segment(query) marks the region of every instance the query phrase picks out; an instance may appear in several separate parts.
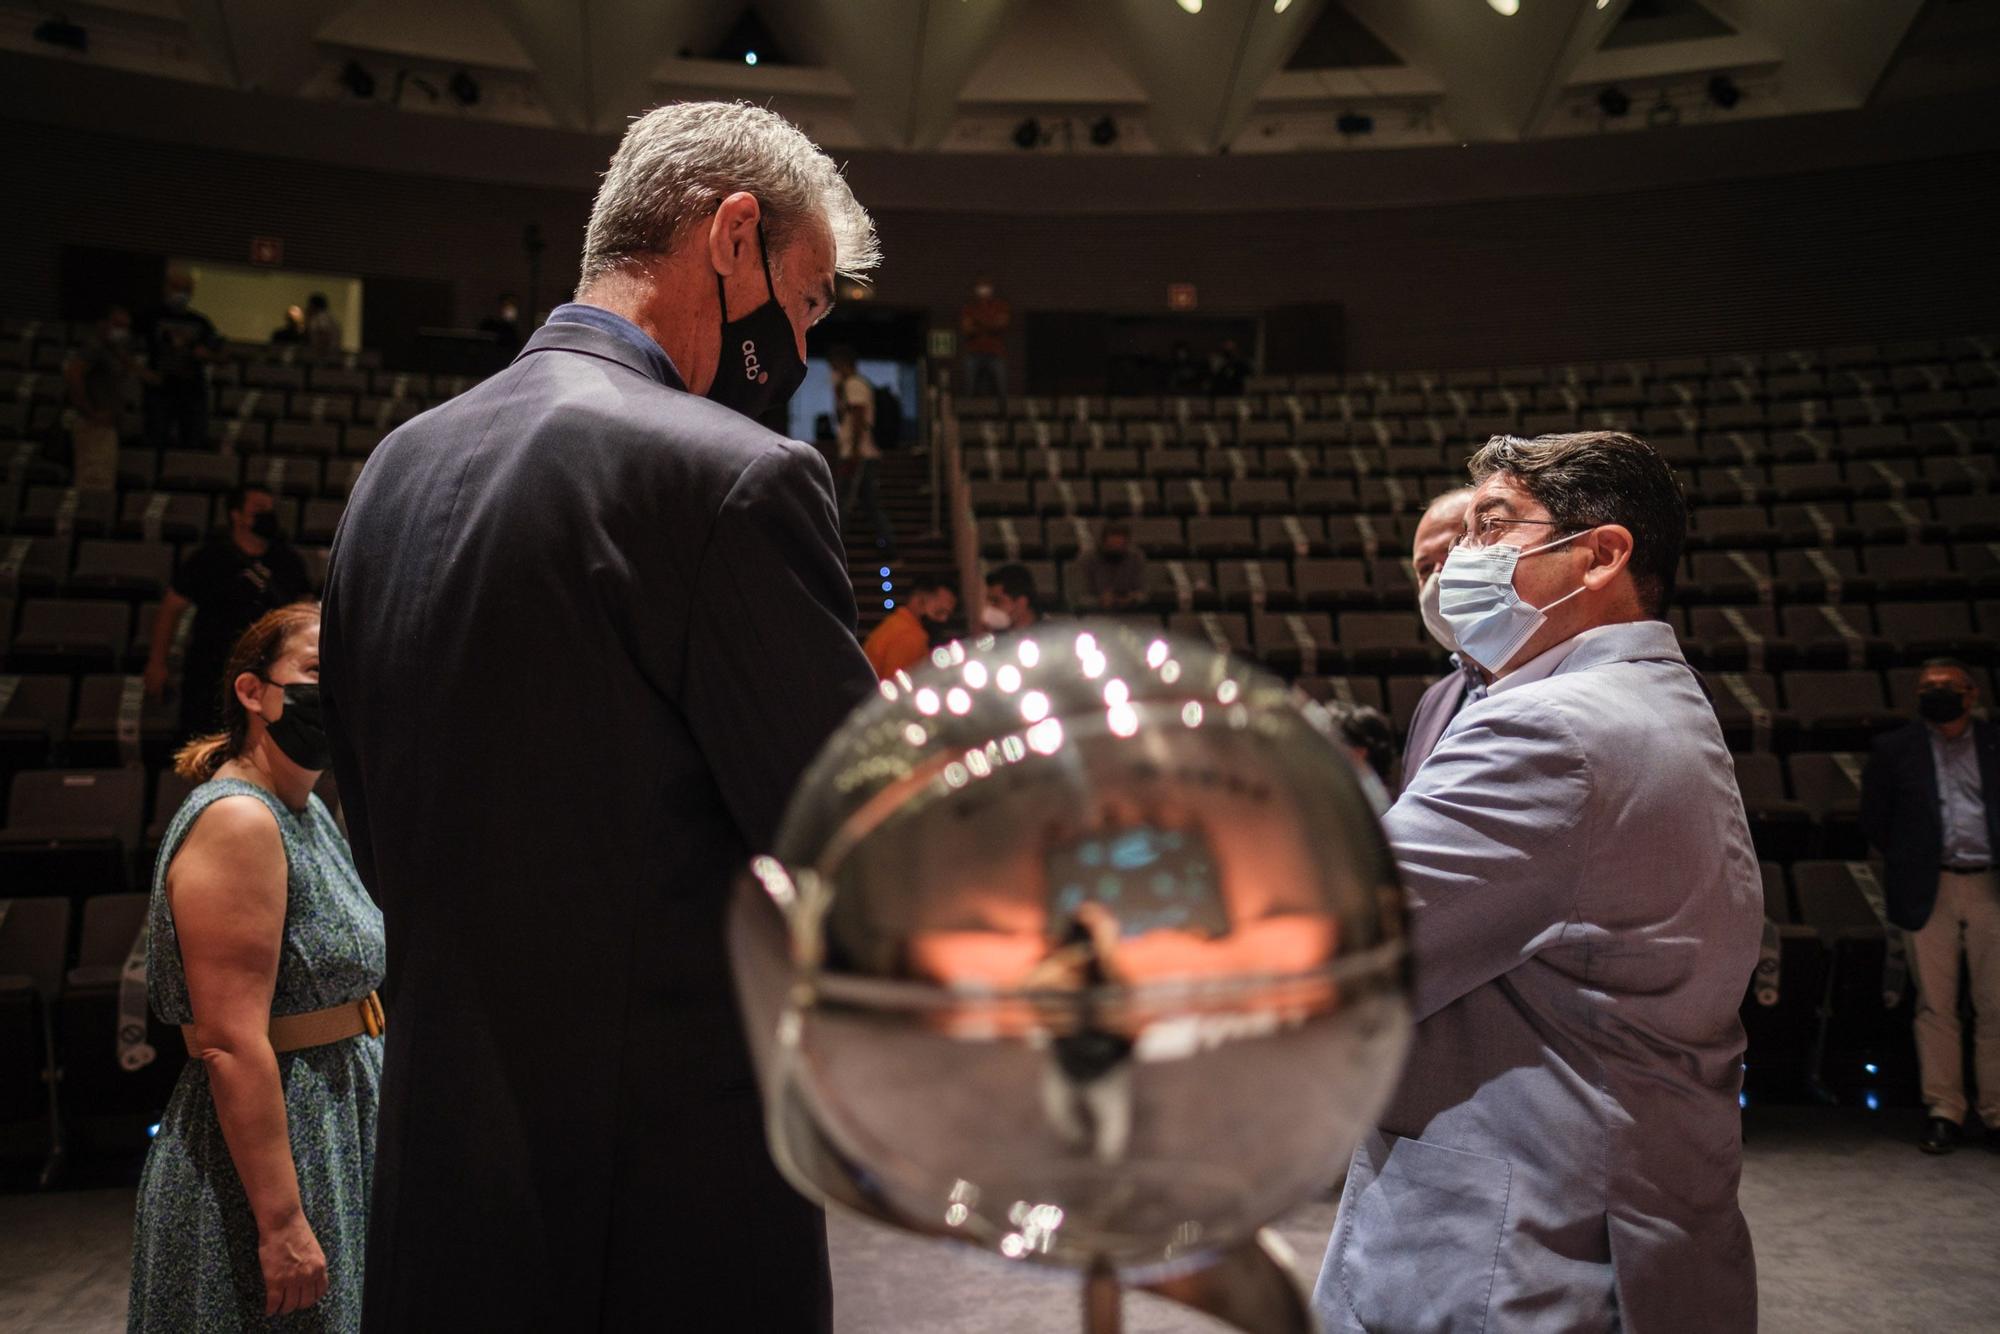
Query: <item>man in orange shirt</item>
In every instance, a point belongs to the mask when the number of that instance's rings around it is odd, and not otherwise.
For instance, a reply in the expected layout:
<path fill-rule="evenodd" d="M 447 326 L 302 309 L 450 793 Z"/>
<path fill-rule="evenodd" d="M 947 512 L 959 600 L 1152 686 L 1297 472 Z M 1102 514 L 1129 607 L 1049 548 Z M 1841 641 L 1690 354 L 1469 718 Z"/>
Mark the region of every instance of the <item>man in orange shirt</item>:
<path fill-rule="evenodd" d="M 957 596 L 948 582 L 936 576 L 921 576 L 913 581 L 902 605 L 894 610 L 871 632 L 863 646 L 864 654 L 880 678 L 888 678 L 896 672 L 922 663 L 931 651 L 930 626 L 946 623 L 956 611 Z"/>
<path fill-rule="evenodd" d="M 1007 396 L 1006 338 L 1011 320 L 1011 310 L 1008 303 L 996 295 L 991 280 L 982 278 L 975 284 L 972 300 L 961 309 L 960 329 L 963 358 L 964 392 L 969 396 L 982 396 L 1003 399 Z"/>

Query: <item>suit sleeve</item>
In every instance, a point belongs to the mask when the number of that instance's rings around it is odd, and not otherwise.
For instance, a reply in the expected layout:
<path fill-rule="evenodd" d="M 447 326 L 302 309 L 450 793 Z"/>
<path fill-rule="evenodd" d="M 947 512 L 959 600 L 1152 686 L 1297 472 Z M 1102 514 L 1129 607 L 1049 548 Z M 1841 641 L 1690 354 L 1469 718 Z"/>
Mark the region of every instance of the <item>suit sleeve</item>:
<path fill-rule="evenodd" d="M 1895 834 L 1896 824 L 1897 784 L 1885 739 L 1880 739 L 1873 745 L 1862 773 L 1859 812 L 1859 823 L 1869 844 L 1877 851 L 1886 855 Z"/>
<path fill-rule="evenodd" d="M 816 450 L 790 443 L 753 461 L 729 490 L 714 523 L 693 585 L 682 696 L 686 717 L 739 827 L 753 848 L 768 849 L 797 779 L 832 732 L 878 683 L 856 639 L 853 591 L 837 529 L 829 469 Z"/>
<path fill-rule="evenodd" d="M 1580 743 L 1560 713 L 1546 705 L 1494 703 L 1442 740 L 1383 821 L 1409 897 L 1416 983 L 1415 1016 L 1419 1021 L 1555 943 L 1574 916 L 1583 877 L 1590 873 L 1588 831 L 1583 825 L 1590 789 L 1588 766 Z"/>

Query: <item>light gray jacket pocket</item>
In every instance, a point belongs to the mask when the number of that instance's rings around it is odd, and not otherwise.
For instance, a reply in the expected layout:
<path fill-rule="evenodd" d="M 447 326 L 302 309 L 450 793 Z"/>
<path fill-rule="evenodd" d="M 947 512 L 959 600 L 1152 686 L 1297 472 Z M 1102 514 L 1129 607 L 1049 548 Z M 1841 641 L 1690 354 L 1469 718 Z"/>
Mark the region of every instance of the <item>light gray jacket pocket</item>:
<path fill-rule="evenodd" d="M 1329 1329 L 1359 1328 L 1379 1334 L 1429 1334 L 1433 1331 L 1473 1334 L 1486 1328 L 1511 1188 L 1511 1166 L 1506 1160 L 1377 1132 L 1354 1155 L 1317 1304 Z"/>

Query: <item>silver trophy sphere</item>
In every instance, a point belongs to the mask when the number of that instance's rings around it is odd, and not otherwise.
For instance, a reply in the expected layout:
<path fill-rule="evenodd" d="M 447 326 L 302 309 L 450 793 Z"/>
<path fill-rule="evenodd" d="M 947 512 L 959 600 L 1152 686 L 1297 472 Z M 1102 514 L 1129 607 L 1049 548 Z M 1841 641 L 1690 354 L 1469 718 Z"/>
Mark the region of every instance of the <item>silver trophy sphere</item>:
<path fill-rule="evenodd" d="M 888 681 L 828 742 L 794 795 L 774 849 L 742 878 L 732 910 L 732 950 L 778 1166 L 808 1196 L 914 1232 L 957 1239 L 1017 1261 L 1071 1266 L 1088 1272 L 1086 1321 L 1094 1331 L 1117 1328 L 1120 1283 L 1152 1289 L 1253 1331 L 1310 1330 L 1312 1321 L 1295 1272 L 1267 1224 L 1335 1181 L 1392 1090 L 1410 1036 L 1405 925 L 1393 862 L 1349 758 L 1318 709 L 1278 680 L 1206 646 L 1109 623 L 1076 622 L 939 649 L 923 670 Z"/>

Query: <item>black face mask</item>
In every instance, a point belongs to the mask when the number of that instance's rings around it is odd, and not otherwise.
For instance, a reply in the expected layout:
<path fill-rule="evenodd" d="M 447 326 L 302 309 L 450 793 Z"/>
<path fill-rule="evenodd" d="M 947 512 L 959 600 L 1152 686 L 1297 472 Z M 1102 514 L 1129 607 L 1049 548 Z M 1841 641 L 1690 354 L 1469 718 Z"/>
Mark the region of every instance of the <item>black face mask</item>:
<path fill-rule="evenodd" d="M 276 543 L 284 541 L 284 532 L 275 511 L 263 511 L 254 516 L 248 526 L 253 536 L 270 543 Z"/>
<path fill-rule="evenodd" d="M 330 752 L 324 727 L 319 684 L 314 683 L 289 683 L 283 686 L 284 708 L 280 717 L 267 725 L 268 734 L 281 753 L 301 770 L 324 771 L 330 765 Z"/>
<path fill-rule="evenodd" d="M 1918 696 L 1918 713 L 1926 721 L 1937 724 L 1948 724 L 1961 718 L 1967 711 L 1965 698 L 1959 691 L 1948 687 L 1931 687 L 1921 690 Z"/>
<path fill-rule="evenodd" d="M 760 257 L 771 299 L 733 321 L 728 318 L 727 298 L 721 273 L 716 275 L 722 314 L 719 361 L 707 398 L 756 419 L 790 399 L 803 381 L 807 367 L 798 355 L 796 333 L 775 294 L 768 259 L 768 251 L 760 221 L 758 225 Z"/>

